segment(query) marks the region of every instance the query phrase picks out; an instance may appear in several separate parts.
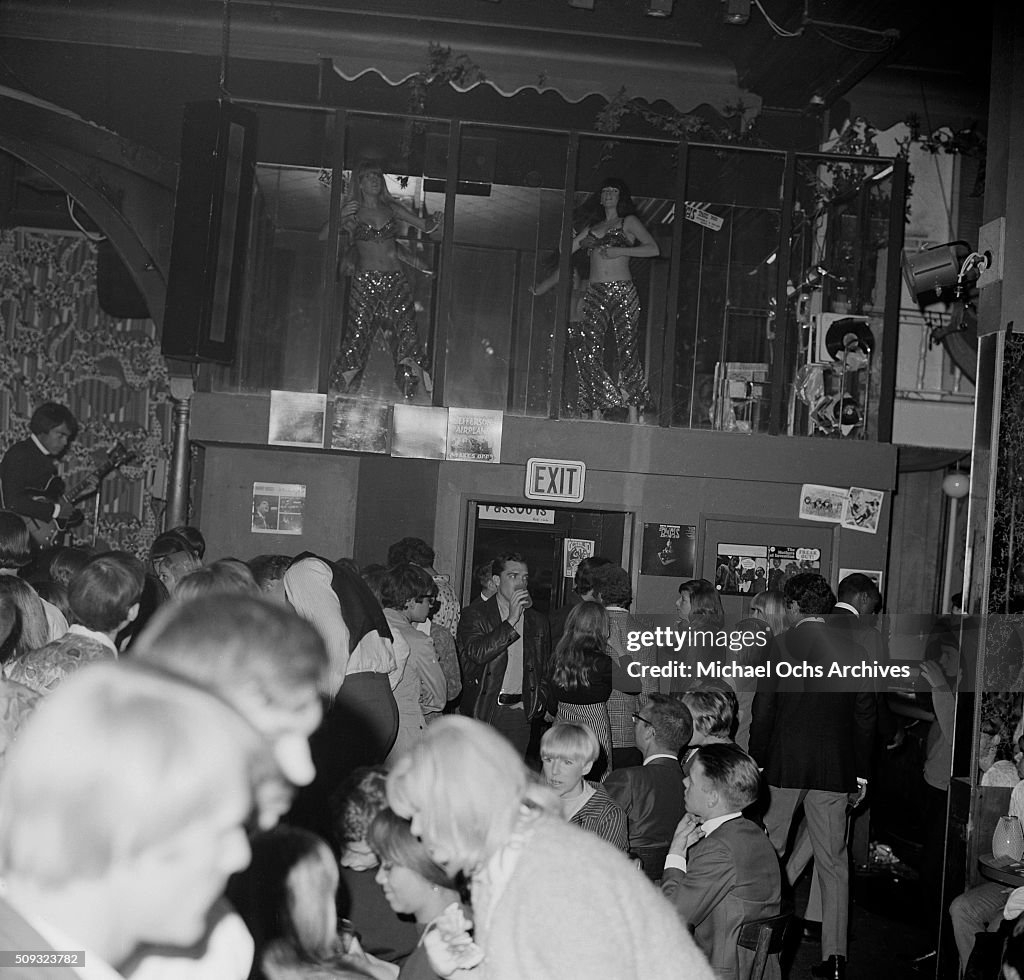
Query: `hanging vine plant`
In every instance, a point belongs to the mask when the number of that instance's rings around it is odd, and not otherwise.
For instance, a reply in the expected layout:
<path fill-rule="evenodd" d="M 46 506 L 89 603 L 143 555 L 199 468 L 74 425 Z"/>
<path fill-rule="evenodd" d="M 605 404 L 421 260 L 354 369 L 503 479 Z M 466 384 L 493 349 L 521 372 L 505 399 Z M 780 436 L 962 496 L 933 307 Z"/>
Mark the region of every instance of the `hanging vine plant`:
<path fill-rule="evenodd" d="M 428 61 L 405 82 L 409 91 L 408 111 L 411 118 L 406 122 L 401 148 L 402 159 L 408 159 L 411 154 L 413 139 L 416 134 L 425 131 L 425 126 L 414 118 L 426 115 L 427 98 L 430 88 L 438 83 L 451 84 L 461 89 L 466 89 L 486 80 L 486 75 L 480 66 L 467 55 L 452 52 L 451 48 L 432 42 L 428 48 Z"/>

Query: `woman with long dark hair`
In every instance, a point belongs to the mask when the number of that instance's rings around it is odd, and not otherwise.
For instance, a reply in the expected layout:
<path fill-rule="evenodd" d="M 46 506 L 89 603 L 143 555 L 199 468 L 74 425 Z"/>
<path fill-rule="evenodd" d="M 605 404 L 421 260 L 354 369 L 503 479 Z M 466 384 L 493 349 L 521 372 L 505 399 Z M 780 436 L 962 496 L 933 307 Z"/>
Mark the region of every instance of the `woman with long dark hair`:
<path fill-rule="evenodd" d="M 601 419 L 607 409 L 626 407 L 628 422 L 638 423 L 640 412 L 653 405 L 639 353 L 640 301 L 630 269 L 630 259 L 659 256 L 659 247 L 639 218 L 627 184 L 619 178 L 608 178 L 582 209 L 583 226 L 573 240 L 572 252 L 586 251 L 590 258 L 589 278 L 580 303 L 579 318 L 570 322 L 569 342 L 577 363 L 579 379 L 578 409 L 582 412 L 589 412 L 594 419 Z M 605 336 L 610 326 L 613 331 L 615 347 L 615 367 L 612 375 L 605 369 Z M 559 280 L 556 273 L 536 286 L 533 291 L 538 296 Z"/>
<path fill-rule="evenodd" d="M 552 701 L 557 701 L 557 708 L 550 706 L 559 723 L 587 725 L 597 736 L 602 752 L 592 772 L 594 778 L 603 778 L 612 768 L 612 743 L 607 701 L 613 689 L 632 694 L 641 692 L 640 678 L 631 678 L 610 654 L 608 649 L 609 621 L 607 612 L 600 602 L 585 601 L 573 607 L 566 620 L 565 630 L 555 649 L 552 659 Z"/>
<path fill-rule="evenodd" d="M 582 300 L 576 335 L 571 337 L 578 364 L 580 381 L 580 408 L 589 408 L 595 417 L 601 417 L 606 408 L 626 406 L 628 422 L 638 423 L 640 412 L 653 404 L 640 358 L 639 345 L 640 301 L 630 269 L 630 258 L 656 257 L 661 250 L 636 214 L 636 209 L 627 184 L 619 178 L 609 178 L 602 183 L 592 209 L 594 219 L 574 239 L 573 250 L 586 249 L 590 255 L 590 279 Z M 604 368 L 604 338 L 610 326 L 613 331 L 615 346 L 615 375 L 610 375 Z"/>

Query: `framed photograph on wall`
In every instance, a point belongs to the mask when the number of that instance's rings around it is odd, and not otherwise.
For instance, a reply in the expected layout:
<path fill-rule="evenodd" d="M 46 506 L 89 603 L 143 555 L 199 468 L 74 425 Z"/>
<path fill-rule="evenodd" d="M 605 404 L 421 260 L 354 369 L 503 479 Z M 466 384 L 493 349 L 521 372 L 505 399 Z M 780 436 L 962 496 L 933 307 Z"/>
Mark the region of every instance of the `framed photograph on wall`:
<path fill-rule="evenodd" d="M 670 576 L 682 578 L 692 578 L 695 573 L 696 526 L 655 523 L 644 523 L 643 546 L 641 566 L 641 574 L 647 575 Z"/>
<path fill-rule="evenodd" d="M 724 594 L 741 595 L 751 595 L 767 590 L 768 552 L 766 545 L 719 543 L 717 547 L 717 562 L 714 583 L 717 591 Z"/>

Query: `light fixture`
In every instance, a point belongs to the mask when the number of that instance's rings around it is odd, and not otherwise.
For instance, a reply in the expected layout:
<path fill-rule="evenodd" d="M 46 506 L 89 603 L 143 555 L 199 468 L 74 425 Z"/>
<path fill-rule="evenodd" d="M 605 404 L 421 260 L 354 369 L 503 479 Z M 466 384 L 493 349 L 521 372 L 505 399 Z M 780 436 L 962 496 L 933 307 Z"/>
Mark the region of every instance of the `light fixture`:
<path fill-rule="evenodd" d="M 673 11 L 674 0 L 645 0 L 645 13 L 647 16 L 663 18 L 670 17 Z"/>
<path fill-rule="evenodd" d="M 918 302 L 930 292 L 940 296 L 944 289 L 953 289 L 953 299 L 960 299 L 966 286 L 974 282 L 991 263 L 991 254 L 975 252 L 967 242 L 960 240 L 926 248 L 916 253 L 903 253 L 903 272 L 905 281 L 912 296 Z"/>
<path fill-rule="evenodd" d="M 944 479 L 942 485 L 943 492 L 950 498 L 959 499 L 967 495 L 970 488 L 970 481 L 968 475 L 958 470 L 948 474 Z"/>
<path fill-rule="evenodd" d="M 750 16 L 751 0 L 723 0 L 724 5 L 723 18 L 724 22 L 728 24 L 741 25 L 747 23 Z"/>

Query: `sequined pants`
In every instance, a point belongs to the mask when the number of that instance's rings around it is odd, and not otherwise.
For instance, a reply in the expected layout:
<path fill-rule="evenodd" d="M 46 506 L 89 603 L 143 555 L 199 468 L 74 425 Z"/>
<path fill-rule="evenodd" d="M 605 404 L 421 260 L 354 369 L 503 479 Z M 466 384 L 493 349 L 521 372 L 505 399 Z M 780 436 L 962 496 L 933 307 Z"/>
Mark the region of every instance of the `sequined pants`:
<path fill-rule="evenodd" d="M 428 363 L 426 353 L 417 333 L 413 298 L 408 281 L 402 272 L 370 270 L 354 273 L 349 295 L 347 324 L 340 351 L 331 369 L 331 387 L 340 391 L 357 391 L 367 363 L 371 343 L 378 328 L 382 329 L 396 366 L 396 382 L 400 387 L 403 370 L 402 361 L 408 359 L 426 370 Z"/>
<path fill-rule="evenodd" d="M 590 282 L 581 302 L 581 319 L 569 324 L 569 341 L 577 363 L 579 380 L 578 408 L 582 411 L 625 406 L 646 407 L 652 403 L 638 350 L 639 299 L 633 280 L 606 282 Z M 605 337 L 610 325 L 613 331 L 618 379 L 609 375 L 604 366 Z"/>

